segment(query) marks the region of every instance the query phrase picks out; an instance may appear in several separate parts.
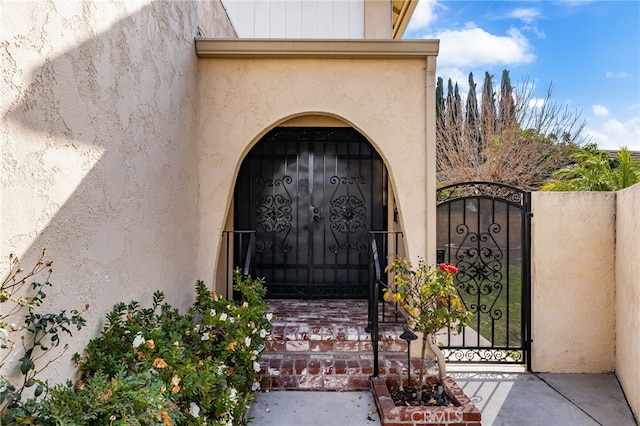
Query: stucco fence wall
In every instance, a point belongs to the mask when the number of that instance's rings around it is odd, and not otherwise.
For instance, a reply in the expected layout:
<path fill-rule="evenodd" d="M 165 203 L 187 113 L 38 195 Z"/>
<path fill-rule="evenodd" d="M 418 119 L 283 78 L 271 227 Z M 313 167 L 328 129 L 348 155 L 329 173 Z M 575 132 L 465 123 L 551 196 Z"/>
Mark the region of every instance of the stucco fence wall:
<path fill-rule="evenodd" d="M 640 184 L 617 193 L 600 192 L 532 193 L 532 370 L 538 372 L 573 373 L 597 373 L 615 371 L 637 417 L 640 408 L 640 374 L 638 369 L 640 341 L 640 246 L 640 225 L 637 212 L 640 207 Z"/>
<path fill-rule="evenodd" d="M 616 287 L 615 307 L 616 323 L 616 341 L 615 364 L 616 373 L 623 388 L 636 418 L 640 419 L 640 218 L 640 183 L 617 193 L 616 226 L 616 256 L 615 265 Z"/>

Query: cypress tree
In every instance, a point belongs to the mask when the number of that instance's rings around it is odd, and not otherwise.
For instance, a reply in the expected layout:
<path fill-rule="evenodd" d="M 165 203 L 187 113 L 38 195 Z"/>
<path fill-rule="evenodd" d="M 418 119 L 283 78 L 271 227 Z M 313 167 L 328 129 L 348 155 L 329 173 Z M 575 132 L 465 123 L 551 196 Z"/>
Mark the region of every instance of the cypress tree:
<path fill-rule="evenodd" d="M 444 121 L 445 105 L 444 93 L 443 84 L 443 79 L 439 76 L 437 80 L 436 91 L 436 119 L 439 126 L 444 127 L 445 123 Z"/>
<path fill-rule="evenodd" d="M 494 133 L 496 128 L 496 115 L 495 94 L 492 82 L 493 76 L 490 75 L 489 72 L 485 72 L 485 77 L 482 95 L 481 118 L 482 135 L 490 135 Z M 487 143 L 489 141 L 483 140 L 483 143 Z"/>
<path fill-rule="evenodd" d="M 502 130 L 515 127 L 517 124 L 515 110 L 515 102 L 513 96 L 513 88 L 510 80 L 509 71 L 505 69 L 502 73 L 501 80 L 501 86 L 499 104 L 499 114 Z"/>
<path fill-rule="evenodd" d="M 473 74 L 469 72 L 469 88 L 466 105 L 466 116 L 465 125 L 468 133 L 472 141 L 473 141 L 477 144 L 478 154 L 482 151 L 480 136 L 478 106 L 476 94 L 476 84 L 474 81 Z"/>

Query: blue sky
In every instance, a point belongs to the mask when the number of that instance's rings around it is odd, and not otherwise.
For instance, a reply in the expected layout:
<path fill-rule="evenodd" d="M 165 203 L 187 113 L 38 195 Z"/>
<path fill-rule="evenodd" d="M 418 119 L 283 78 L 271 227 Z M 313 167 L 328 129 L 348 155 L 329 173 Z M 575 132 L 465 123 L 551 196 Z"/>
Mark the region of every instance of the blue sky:
<path fill-rule="evenodd" d="M 581 117 L 586 123 L 585 132 L 600 149 L 618 149 L 623 145 L 640 152 L 640 0 L 619 1 L 603 0 L 470 1 L 421 0 L 404 35 L 404 39 L 433 38 L 440 39 L 440 53 L 438 59 L 438 76 L 456 81 L 465 93 L 468 89 L 468 73 L 473 72 L 477 90 L 481 90 L 485 70 L 494 75 L 494 87 L 499 87 L 502 70 L 507 69 L 514 85 L 527 79 L 533 84 L 535 98 L 544 98 L 551 82 L 553 86 L 553 100 L 559 105 L 566 105 L 573 111 L 581 111 Z"/>

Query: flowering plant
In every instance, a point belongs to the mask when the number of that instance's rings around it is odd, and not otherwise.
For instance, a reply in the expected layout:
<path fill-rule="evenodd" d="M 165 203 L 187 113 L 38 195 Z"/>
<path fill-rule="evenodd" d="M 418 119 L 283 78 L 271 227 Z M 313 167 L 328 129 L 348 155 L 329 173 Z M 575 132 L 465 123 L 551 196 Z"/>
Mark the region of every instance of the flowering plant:
<path fill-rule="evenodd" d="M 444 327 L 457 330 L 459 334 L 469 321 L 471 313 L 466 310 L 454 284 L 454 276 L 459 270 L 453 265 L 442 263 L 435 267 L 428 267 L 422 258 L 419 262 L 417 268 L 413 269 L 411 264 L 406 258 L 397 257 L 387 266 L 387 272 L 393 274 L 392 284 L 385 290 L 383 296 L 386 301 L 391 300 L 398 303 L 406 314 L 409 327 L 416 331 L 423 333 L 421 356 L 421 363 L 419 383 L 423 383 L 424 375 L 424 364 L 426 353 L 426 347 L 431 339 L 430 346 L 438 358 L 438 363 L 441 377 L 445 377 L 444 361 L 435 343 L 435 334 Z"/>
<path fill-rule="evenodd" d="M 87 323 L 82 315 L 88 308 L 88 304 L 83 311 L 73 310 L 63 310 L 56 312 L 47 312 L 45 300 L 47 287 L 53 286 L 49 280 L 52 273 L 53 261 L 47 259 L 47 250 L 43 249 L 40 256 L 31 270 L 24 270 L 17 256 L 13 254 L 9 255 L 8 273 L 0 283 L 0 424 L 16 424 L 20 418 L 33 416 L 38 410 L 41 403 L 47 396 L 48 383 L 40 379 L 44 370 L 67 351 L 67 344 L 61 344 L 65 335 L 72 336 L 74 330 L 80 331 Z M 39 278 L 44 278 L 41 282 L 31 281 Z"/>
<path fill-rule="evenodd" d="M 266 291 L 262 280 L 243 276 L 236 270 L 234 287 L 243 297 L 237 304 L 211 291 L 200 280 L 196 285 L 196 300 L 186 315 L 167 304 L 163 304 L 164 295 L 160 292 L 154 293 L 153 307 L 147 309 L 141 308 L 138 302 L 120 303 L 107 316 L 107 323 L 100 336 L 89 343 L 85 352 L 74 357 L 82 375 L 81 381 L 68 391 L 72 393 L 71 400 L 82 398 L 83 402 L 89 400 L 78 393 L 98 375 L 119 381 L 133 376 L 148 375 L 161 383 L 161 396 L 174 407 L 161 413 L 155 420 L 164 425 L 178 424 L 188 426 L 229 426 L 243 424 L 243 416 L 255 390 L 259 389 L 259 348 L 271 328 L 271 314 L 266 313 L 266 303 L 262 300 Z M 116 419 L 128 425 L 137 424 L 132 417 L 121 416 L 115 412 Z M 58 404 L 57 411 L 69 412 L 67 405 Z M 82 405 L 85 412 L 94 407 Z"/>

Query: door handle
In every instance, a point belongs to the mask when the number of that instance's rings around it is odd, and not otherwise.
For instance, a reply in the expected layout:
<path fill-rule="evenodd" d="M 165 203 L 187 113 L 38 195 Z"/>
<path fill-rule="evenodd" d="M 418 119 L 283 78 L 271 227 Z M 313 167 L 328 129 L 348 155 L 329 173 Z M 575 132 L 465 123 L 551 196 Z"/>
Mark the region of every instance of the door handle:
<path fill-rule="evenodd" d="M 315 222 L 319 222 L 323 219 L 320 214 L 320 209 L 316 207 L 312 206 L 311 205 L 312 220 Z"/>

